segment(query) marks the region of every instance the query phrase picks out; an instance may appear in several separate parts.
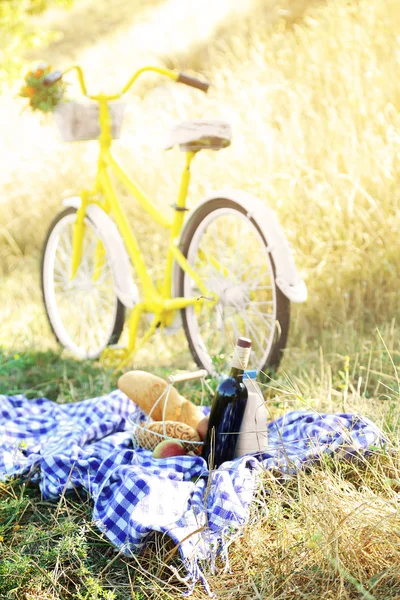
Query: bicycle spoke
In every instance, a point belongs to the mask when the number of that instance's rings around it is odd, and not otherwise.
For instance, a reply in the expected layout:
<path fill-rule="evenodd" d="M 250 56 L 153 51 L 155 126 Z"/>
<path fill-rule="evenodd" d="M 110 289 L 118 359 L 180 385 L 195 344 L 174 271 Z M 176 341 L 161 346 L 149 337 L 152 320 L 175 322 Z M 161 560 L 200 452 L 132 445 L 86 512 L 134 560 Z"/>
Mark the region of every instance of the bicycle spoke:
<path fill-rule="evenodd" d="M 262 290 L 271 290 L 273 289 L 271 285 L 267 285 L 265 286 L 259 286 L 248 288 L 251 290 L 249 291 Z"/>
<path fill-rule="evenodd" d="M 267 332 L 274 328 L 275 320 L 276 319 L 272 316 L 253 312 L 249 309 L 246 313 L 246 318 L 251 319 L 257 326 L 257 328 L 266 328 Z"/>
<path fill-rule="evenodd" d="M 82 255 L 78 270 L 73 280 L 69 281 L 71 261 L 74 213 L 70 213 L 54 230 L 54 236 L 50 241 L 50 245 L 53 250 L 53 269 L 51 277 L 51 283 L 52 293 L 46 301 L 52 304 L 52 321 L 63 344 L 81 356 L 97 356 L 107 344 L 112 333 L 115 321 L 117 306 L 117 300 L 114 289 L 113 273 L 102 240 L 102 255 L 99 263 L 97 250 L 100 238 L 97 231 L 87 220 L 82 246 Z M 97 278 L 93 279 L 96 272 Z"/>
<path fill-rule="evenodd" d="M 203 364 L 212 364 L 213 356 L 217 356 L 221 352 L 229 356 L 237 337 L 245 334 L 253 340 L 252 354 L 256 364 L 263 368 L 273 341 L 276 313 L 276 302 L 274 282 L 274 275 L 269 253 L 263 239 L 249 220 L 237 211 L 227 208 L 220 208 L 204 218 L 205 224 L 200 223 L 189 248 L 188 257 L 190 264 L 194 265 L 199 276 L 209 289 L 220 297 L 217 306 L 211 306 L 205 303 L 200 311 L 186 311 L 189 331 L 193 333 L 193 339 L 200 338 L 197 343 Z M 194 294 L 197 288 L 185 273 L 185 295 Z"/>
<path fill-rule="evenodd" d="M 229 320 L 229 324 L 230 324 L 234 331 L 234 341 L 244 333 L 242 332 L 241 332 L 237 326 L 235 316 L 234 314 Z"/>
<path fill-rule="evenodd" d="M 69 268 L 71 259 L 71 255 L 66 252 L 65 250 L 60 247 L 59 246 L 57 254 L 58 260 L 62 259 L 61 260 L 66 268 Z"/>
<path fill-rule="evenodd" d="M 245 325 L 246 330 L 251 332 L 251 335 L 249 336 L 253 341 L 253 346 L 254 344 L 255 342 L 262 351 L 263 348 L 263 343 L 264 339 L 263 337 L 259 335 L 259 330 L 253 326 L 253 324 L 250 320 L 246 319 L 244 319 Z M 253 351 L 255 351 L 255 348 L 253 347 Z"/>
<path fill-rule="evenodd" d="M 248 302 L 252 305 L 272 305 L 274 304 L 273 301 L 254 301 L 247 297 L 248 298 Z"/>

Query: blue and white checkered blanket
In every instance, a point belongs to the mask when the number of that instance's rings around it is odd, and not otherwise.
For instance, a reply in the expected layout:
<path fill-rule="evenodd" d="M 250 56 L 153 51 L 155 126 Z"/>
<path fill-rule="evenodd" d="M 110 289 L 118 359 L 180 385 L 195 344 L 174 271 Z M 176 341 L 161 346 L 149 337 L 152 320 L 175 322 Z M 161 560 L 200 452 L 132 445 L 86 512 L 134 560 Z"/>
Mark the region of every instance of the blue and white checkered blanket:
<path fill-rule="evenodd" d="M 46 399 L 28 400 L 23 396 L 0 396 L 0 480 L 17 474 L 29 476 L 38 483 L 45 498 L 58 498 L 64 491 L 83 487 L 92 495 L 94 502 L 93 517 L 96 524 L 116 547 L 126 554 L 138 553 L 155 531 L 168 534 L 178 546 L 187 572 L 186 582 L 189 592 L 200 578 L 208 586 L 202 571 L 203 561 L 211 565 L 219 552 L 225 554 L 233 533 L 239 531 L 249 518 L 249 509 L 256 487 L 259 473 L 264 469 L 274 469 L 286 474 L 327 452 L 358 453 L 383 443 L 382 433 L 368 418 L 347 414 L 320 415 L 311 411 L 293 411 L 268 424 L 269 451 L 257 457 L 247 456 L 224 464 L 212 473 L 207 486 L 207 466 L 202 457 L 182 456 L 162 460 L 153 458 L 148 450 L 133 450 L 127 422 L 128 413 L 136 412 L 140 416 L 140 409 L 119 390 L 104 396 L 72 404 L 60 405 Z"/>

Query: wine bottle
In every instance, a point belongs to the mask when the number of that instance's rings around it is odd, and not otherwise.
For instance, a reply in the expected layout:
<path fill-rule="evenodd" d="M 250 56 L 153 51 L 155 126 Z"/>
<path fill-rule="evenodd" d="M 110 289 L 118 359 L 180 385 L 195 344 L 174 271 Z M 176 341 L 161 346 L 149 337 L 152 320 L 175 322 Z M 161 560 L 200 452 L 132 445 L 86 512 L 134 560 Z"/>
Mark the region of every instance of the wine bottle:
<path fill-rule="evenodd" d="M 203 447 L 202 456 L 208 463 L 210 468 L 216 468 L 224 462 L 234 459 L 236 446 L 247 401 L 248 395 L 247 389 L 243 382 L 243 375 L 248 363 L 252 341 L 246 338 L 238 338 L 231 364 L 230 375 L 218 385 L 212 404 L 207 433 Z"/>

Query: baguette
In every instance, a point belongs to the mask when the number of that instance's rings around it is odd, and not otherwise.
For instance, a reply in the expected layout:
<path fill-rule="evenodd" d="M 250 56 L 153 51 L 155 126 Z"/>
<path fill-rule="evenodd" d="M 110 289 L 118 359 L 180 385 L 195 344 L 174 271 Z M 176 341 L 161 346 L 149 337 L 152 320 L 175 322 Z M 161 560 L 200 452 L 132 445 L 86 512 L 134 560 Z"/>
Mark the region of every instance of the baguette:
<path fill-rule="evenodd" d="M 144 411 L 148 415 L 155 421 L 159 421 L 166 420 L 184 423 L 195 429 L 204 416 L 200 408 L 196 406 L 179 394 L 174 387 L 171 388 L 165 408 L 165 414 L 164 409 L 166 394 L 157 402 L 160 397 L 167 388 L 167 382 L 161 378 L 143 371 L 129 371 L 121 376 L 118 381 L 118 387 Z"/>

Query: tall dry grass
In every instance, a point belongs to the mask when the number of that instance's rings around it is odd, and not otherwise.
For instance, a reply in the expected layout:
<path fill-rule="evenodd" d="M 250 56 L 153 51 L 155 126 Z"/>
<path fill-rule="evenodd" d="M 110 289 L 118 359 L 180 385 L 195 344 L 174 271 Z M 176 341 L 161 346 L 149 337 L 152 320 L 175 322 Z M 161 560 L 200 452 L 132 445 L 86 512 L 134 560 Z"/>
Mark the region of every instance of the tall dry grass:
<path fill-rule="evenodd" d="M 399 471 L 399 461 L 377 456 L 367 463 L 356 466 L 342 465 L 336 460 L 327 460 L 323 466 L 306 473 L 299 473 L 288 485 L 269 473 L 264 477 L 258 499 L 253 506 L 253 514 L 244 537 L 237 540 L 231 548 L 230 572 L 213 578 L 213 586 L 218 598 L 250 598 L 267 600 L 330 599 L 353 600 L 357 599 L 372 600 L 398 598 L 400 594 L 400 556 L 397 533 L 399 523 L 397 506 L 399 489 L 398 482 L 388 477 L 390 471 L 396 479 Z"/>
<path fill-rule="evenodd" d="M 208 189 L 231 185 L 257 195 L 276 211 L 295 252 L 297 263 L 309 286 L 310 298 L 294 315 L 291 344 L 302 347 L 325 334 L 327 328 L 354 327 L 357 332 L 369 334 L 371 327 L 399 318 L 397 239 L 400 217 L 397 178 L 400 122 L 399 115 L 400 80 L 397 76 L 400 44 L 400 5 L 394 0 L 280 3 L 256 0 L 245 3 L 221 3 L 214 20 L 200 21 L 194 5 L 176 0 L 153 5 L 137 1 L 130 23 L 128 4 L 121 0 L 109 29 L 105 28 L 104 5 L 97 2 L 93 19 L 88 18 L 94 2 L 86 0 L 76 5 L 77 15 L 53 12 L 46 17 L 46 27 L 62 26 L 65 37 L 46 52 L 44 58 L 55 58 L 62 67 L 77 59 L 85 67 L 91 88 L 118 89 L 135 67 L 149 60 L 203 72 L 214 83 L 208 95 L 158 80 L 152 88 L 146 81 L 130 94 L 123 138 L 115 144 L 118 157 L 161 207 L 170 205 L 176 195 L 182 159 L 178 150 L 165 154 L 159 149 L 167 128 L 180 119 L 211 116 L 231 121 L 234 133 L 233 147 L 219 154 L 204 153 L 197 158 L 189 201 L 194 205 Z M 1 97 L 1 150 L 6 166 L 0 177 L 0 251 L 2 275 L 14 274 L 3 286 L 3 320 L 15 313 L 16 291 L 28 285 L 34 315 L 38 299 L 36 282 L 28 272 L 37 269 L 37 258 L 47 226 L 58 209 L 61 196 L 87 185 L 95 164 L 95 144 L 61 145 L 52 124 L 22 110 L 22 103 L 11 96 Z M 158 272 L 163 254 L 163 233 L 121 194 L 133 222 L 141 222 L 145 250 L 154 271 Z M 23 327 L 33 322 L 25 313 Z M 13 307 L 7 303 L 12 288 Z M 71 84 L 71 96 L 79 91 Z M 23 271 L 20 283 L 14 276 Z"/>

